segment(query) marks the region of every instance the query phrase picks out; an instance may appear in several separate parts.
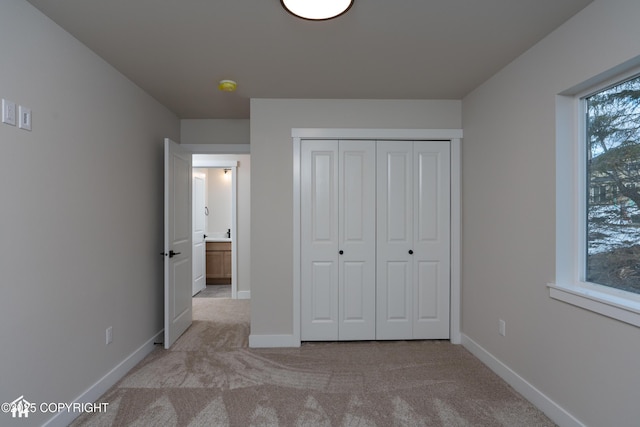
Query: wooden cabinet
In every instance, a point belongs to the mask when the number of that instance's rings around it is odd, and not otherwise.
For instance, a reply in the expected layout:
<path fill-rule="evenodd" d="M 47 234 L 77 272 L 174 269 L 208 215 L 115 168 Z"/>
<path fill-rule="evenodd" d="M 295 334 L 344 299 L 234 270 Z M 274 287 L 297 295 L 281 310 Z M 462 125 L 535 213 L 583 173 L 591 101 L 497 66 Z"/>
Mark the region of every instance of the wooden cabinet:
<path fill-rule="evenodd" d="M 227 284 L 231 283 L 231 242 L 206 242 L 206 280 L 207 284 Z"/>

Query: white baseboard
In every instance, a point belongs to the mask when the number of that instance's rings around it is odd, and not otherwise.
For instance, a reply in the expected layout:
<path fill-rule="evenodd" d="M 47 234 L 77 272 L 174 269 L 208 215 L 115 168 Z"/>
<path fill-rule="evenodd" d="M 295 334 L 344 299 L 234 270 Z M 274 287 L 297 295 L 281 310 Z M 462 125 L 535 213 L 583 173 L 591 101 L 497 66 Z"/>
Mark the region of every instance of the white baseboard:
<path fill-rule="evenodd" d="M 150 353 L 154 350 L 154 342 L 163 341 L 164 337 L 164 329 L 146 342 L 117 365 L 113 369 L 100 379 L 72 402 L 87 403 L 96 401 L 119 380 L 124 377 L 127 373 Z M 43 424 L 43 427 L 67 427 L 74 419 L 78 417 L 81 413 L 63 411 L 58 413 L 53 417 Z"/>
<path fill-rule="evenodd" d="M 462 345 L 523 396 L 539 409 L 547 415 L 550 419 L 561 427 L 586 427 L 585 425 L 531 384 L 502 362 L 466 335 L 462 334 Z"/>
<path fill-rule="evenodd" d="M 300 347 L 300 341 L 295 339 L 293 335 L 253 335 L 253 334 L 249 336 L 249 348 L 265 348 L 288 347 Z"/>
<path fill-rule="evenodd" d="M 238 291 L 237 294 L 237 299 L 250 299 L 250 291 Z"/>

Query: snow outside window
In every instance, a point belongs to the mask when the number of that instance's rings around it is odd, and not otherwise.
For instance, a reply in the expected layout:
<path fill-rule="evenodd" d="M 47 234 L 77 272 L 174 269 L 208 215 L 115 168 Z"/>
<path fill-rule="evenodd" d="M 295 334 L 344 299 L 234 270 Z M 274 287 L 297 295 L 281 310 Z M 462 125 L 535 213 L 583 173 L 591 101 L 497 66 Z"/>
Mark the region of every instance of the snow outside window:
<path fill-rule="evenodd" d="M 589 193 L 586 198 L 586 238 L 585 281 L 595 283 L 639 294 L 640 292 L 640 76 L 628 80 L 585 97 L 582 103 L 585 109 L 585 118 L 586 184 Z"/>

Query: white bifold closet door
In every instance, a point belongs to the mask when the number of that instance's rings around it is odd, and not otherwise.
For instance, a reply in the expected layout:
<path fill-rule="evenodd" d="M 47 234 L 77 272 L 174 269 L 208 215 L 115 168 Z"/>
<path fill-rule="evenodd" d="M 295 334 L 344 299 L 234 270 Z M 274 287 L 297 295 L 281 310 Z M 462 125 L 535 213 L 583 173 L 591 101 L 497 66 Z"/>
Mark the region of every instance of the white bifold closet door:
<path fill-rule="evenodd" d="M 375 339 L 376 315 L 376 220 L 375 141 L 304 140 L 301 147 L 301 340 L 366 340 Z"/>
<path fill-rule="evenodd" d="M 302 341 L 319 340 L 422 339 L 449 339 L 450 273 L 450 150 L 448 141 L 302 140 L 301 145 L 300 180 L 301 190 L 301 337 Z"/>
<path fill-rule="evenodd" d="M 450 150 L 448 141 L 378 141 L 377 146 L 377 278 L 376 339 L 449 339 L 450 278 Z"/>

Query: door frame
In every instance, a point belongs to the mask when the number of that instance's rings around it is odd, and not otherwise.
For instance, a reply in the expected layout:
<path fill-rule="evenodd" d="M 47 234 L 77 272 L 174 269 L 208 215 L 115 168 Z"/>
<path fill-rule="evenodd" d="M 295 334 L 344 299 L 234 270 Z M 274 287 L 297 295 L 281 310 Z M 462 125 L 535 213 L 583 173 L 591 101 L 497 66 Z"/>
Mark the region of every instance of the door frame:
<path fill-rule="evenodd" d="M 292 128 L 291 133 L 293 141 L 293 241 L 294 245 L 293 256 L 293 339 L 292 345 L 300 346 L 301 306 L 300 296 L 301 278 L 301 261 L 299 248 L 301 243 L 301 223 L 300 194 L 301 184 L 300 157 L 301 141 L 307 139 L 346 139 L 430 141 L 449 141 L 451 153 L 450 186 L 451 207 L 450 260 L 451 264 L 450 289 L 450 342 L 454 344 L 461 344 L 461 280 L 460 276 L 461 266 L 461 142 L 463 135 L 462 129 L 355 129 L 327 128 Z"/>

